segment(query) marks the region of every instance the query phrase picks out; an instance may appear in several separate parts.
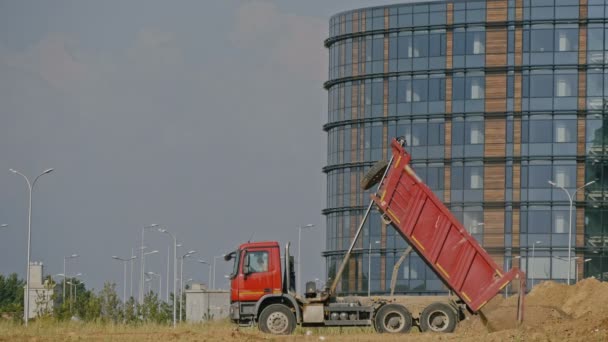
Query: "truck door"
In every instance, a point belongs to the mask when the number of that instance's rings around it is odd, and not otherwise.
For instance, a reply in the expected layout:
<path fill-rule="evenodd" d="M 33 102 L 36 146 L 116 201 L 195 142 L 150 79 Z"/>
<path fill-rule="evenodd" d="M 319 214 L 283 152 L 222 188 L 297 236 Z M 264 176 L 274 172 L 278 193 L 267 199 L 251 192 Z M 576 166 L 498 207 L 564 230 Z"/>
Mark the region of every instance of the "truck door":
<path fill-rule="evenodd" d="M 271 256 L 271 249 L 265 248 L 250 248 L 245 251 L 242 259 L 241 270 L 237 276 L 237 280 L 239 292 L 239 301 L 243 302 L 256 301 L 265 295 L 273 292 L 279 284 L 275 284 L 275 279 L 280 278 L 280 270 L 278 266 Z"/>

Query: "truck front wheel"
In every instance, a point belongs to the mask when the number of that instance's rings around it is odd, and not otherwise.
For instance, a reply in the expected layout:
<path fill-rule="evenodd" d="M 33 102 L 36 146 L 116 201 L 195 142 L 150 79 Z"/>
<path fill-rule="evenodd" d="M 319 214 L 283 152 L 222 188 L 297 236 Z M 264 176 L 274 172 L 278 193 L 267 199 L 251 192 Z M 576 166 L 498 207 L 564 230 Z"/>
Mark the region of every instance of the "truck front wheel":
<path fill-rule="evenodd" d="M 443 303 L 433 303 L 424 309 L 420 317 L 420 327 L 423 332 L 429 331 L 433 332 L 450 333 L 454 331 L 457 323 L 457 313 L 450 305 Z"/>
<path fill-rule="evenodd" d="M 259 329 L 263 332 L 278 335 L 289 335 L 295 330 L 296 324 L 296 320 L 294 315 L 290 308 L 281 304 L 272 304 L 263 309 L 259 317 Z"/>
<path fill-rule="evenodd" d="M 377 311 L 374 322 L 376 331 L 380 333 L 406 333 L 412 328 L 412 318 L 411 314 L 404 306 L 396 304 L 388 304 L 383 306 Z"/>

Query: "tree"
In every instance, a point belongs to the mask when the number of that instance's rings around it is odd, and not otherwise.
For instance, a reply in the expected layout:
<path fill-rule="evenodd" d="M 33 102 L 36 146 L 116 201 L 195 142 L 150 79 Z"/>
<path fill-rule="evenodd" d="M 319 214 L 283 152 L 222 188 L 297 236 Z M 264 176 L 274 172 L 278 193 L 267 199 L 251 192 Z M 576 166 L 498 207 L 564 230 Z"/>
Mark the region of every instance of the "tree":
<path fill-rule="evenodd" d="M 15 320 L 19 320 L 23 317 L 24 299 L 24 290 L 25 282 L 23 279 L 19 279 L 15 272 L 7 277 L 0 275 L 0 316 L 9 315 Z"/>
<path fill-rule="evenodd" d="M 122 316 L 121 303 L 118 296 L 115 283 L 105 283 L 104 286 L 99 295 L 100 305 L 100 314 L 102 322 L 110 322 L 117 323 L 122 320 Z"/>

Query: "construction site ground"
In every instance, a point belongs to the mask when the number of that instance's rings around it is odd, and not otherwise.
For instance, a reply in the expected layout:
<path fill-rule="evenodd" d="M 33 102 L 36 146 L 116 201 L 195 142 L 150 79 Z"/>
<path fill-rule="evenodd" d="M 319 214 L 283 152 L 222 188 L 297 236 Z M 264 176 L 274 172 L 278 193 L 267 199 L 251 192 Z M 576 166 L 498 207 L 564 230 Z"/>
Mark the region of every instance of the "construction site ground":
<path fill-rule="evenodd" d="M 183 324 L 174 329 L 169 326 L 157 325 L 134 326 L 93 324 L 89 323 L 45 321 L 35 322 L 28 328 L 9 322 L 0 322 L 0 341 L 65 341 L 77 340 L 110 341 L 165 341 L 169 340 L 192 341 L 382 341 L 594 341 L 608 341 L 608 284 L 589 278 L 570 286 L 549 281 L 540 283 L 526 296 L 525 319 L 521 326 L 516 325 L 516 315 L 517 295 L 506 299 L 502 296 L 496 297 L 483 308 L 483 315 L 473 315 L 461 322 L 454 333 L 448 334 L 420 333 L 415 327 L 409 334 L 397 335 L 382 335 L 374 333 L 372 328 L 315 328 L 299 327 L 293 336 L 275 336 L 262 334 L 254 327 L 238 327 L 226 321 L 204 324 Z"/>

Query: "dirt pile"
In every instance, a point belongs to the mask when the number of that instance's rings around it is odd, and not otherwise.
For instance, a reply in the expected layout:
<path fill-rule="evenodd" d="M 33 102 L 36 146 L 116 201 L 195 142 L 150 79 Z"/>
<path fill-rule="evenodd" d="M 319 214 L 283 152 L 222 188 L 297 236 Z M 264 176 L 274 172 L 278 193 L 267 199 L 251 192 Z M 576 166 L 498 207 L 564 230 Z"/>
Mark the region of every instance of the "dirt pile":
<path fill-rule="evenodd" d="M 506 336 L 516 330 L 528 336 L 536 336 L 541 339 L 561 336 L 565 339 L 573 339 L 596 336 L 606 336 L 608 332 L 608 283 L 601 282 L 593 278 L 588 278 L 570 286 L 549 281 L 538 284 L 525 298 L 525 317 L 523 325 L 517 329 L 516 321 L 517 295 L 506 299 L 498 297 L 489 302 L 481 311 L 480 315 L 470 317 L 459 325 L 459 333 L 465 336 L 471 336 L 491 331 L 491 335 Z"/>

